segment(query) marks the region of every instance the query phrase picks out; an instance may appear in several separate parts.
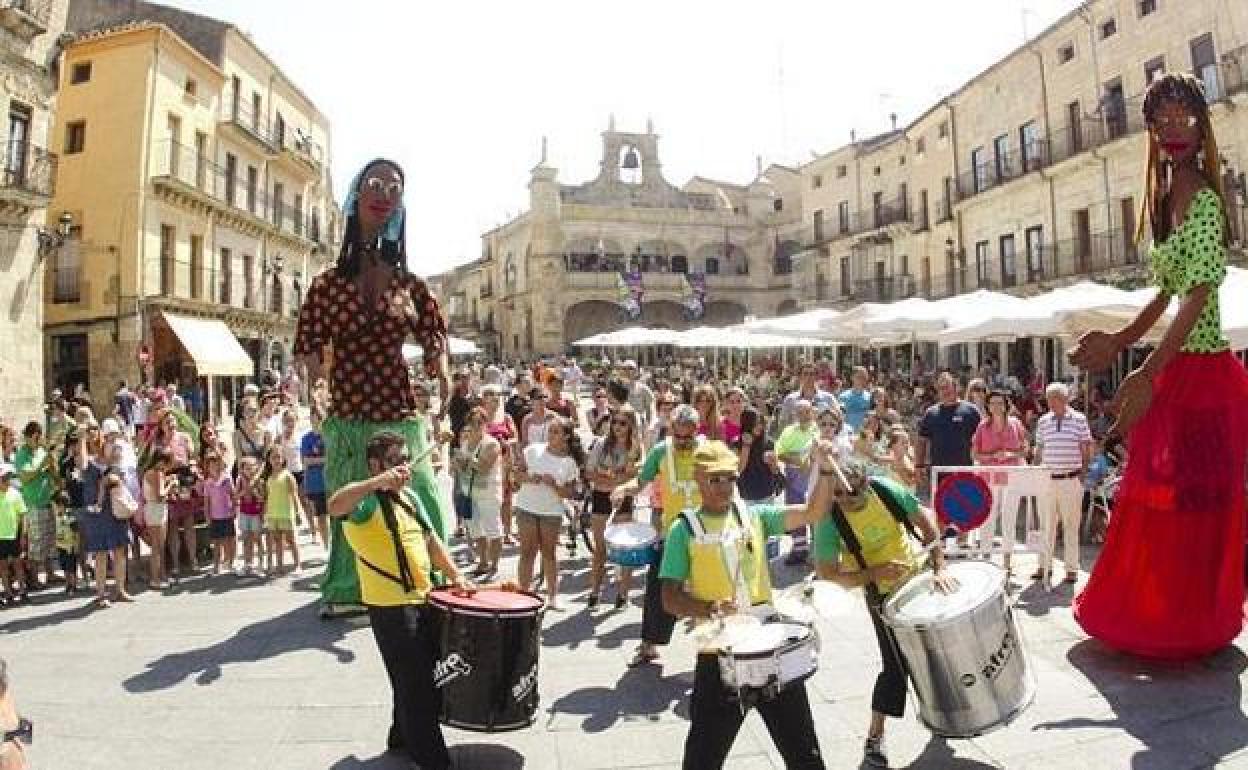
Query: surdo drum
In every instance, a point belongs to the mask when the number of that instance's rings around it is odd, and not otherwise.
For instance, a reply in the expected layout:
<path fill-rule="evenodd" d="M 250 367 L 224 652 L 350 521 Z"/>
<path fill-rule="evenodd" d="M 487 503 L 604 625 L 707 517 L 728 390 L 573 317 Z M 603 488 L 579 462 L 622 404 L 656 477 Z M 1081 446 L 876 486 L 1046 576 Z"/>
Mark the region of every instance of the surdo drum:
<path fill-rule="evenodd" d="M 899 588 L 884 605 L 882 619 L 892 630 L 912 678 L 920 706 L 920 719 L 935 735 L 969 739 L 1011 722 L 1031 703 L 1035 692 L 1034 680 L 1005 591 L 1005 573 L 986 561 L 949 564 L 945 571 L 959 583 L 956 592 L 943 595 L 932 586 L 932 573 L 924 571 Z"/>
<path fill-rule="evenodd" d="M 471 596 L 458 596 L 445 588 L 430 593 L 430 603 L 434 610 L 434 635 L 437 658 L 434 674 L 435 685 L 441 690 L 440 722 L 461 729 L 489 732 L 521 729 L 533 724 L 538 704 L 538 664 L 541 619 L 546 603 L 535 594 L 491 590 L 480 591 Z"/>

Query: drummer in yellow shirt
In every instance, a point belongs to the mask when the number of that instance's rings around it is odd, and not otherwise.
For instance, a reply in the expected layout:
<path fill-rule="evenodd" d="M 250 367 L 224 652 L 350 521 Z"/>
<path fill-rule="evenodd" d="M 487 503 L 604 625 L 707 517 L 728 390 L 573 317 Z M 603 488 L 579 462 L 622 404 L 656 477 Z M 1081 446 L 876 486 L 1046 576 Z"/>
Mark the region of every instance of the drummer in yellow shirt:
<path fill-rule="evenodd" d="M 393 712 L 387 743 L 388 750 L 403 753 L 428 770 L 444 770 L 452 766 L 439 722 L 440 696 L 434 684 L 435 647 L 426 597 L 433 587 L 431 571 L 437 568 L 459 591 L 470 592 L 484 586 L 473 586 L 459 573 L 444 544 L 427 519 L 419 500 L 407 487 L 411 476 L 406 440 L 395 432 L 383 431 L 373 436 L 365 450 L 371 477 L 342 487 L 328 500 L 329 515 L 345 519 L 343 531 L 356 556 L 361 594 L 393 690 Z"/>
<path fill-rule="evenodd" d="M 652 505 L 652 524 L 656 529 L 659 540 L 655 547 L 662 559 L 663 536 L 683 510 L 696 509 L 701 501 L 693 473 L 693 453 L 700 440 L 697 433 L 700 416 L 691 405 L 679 405 L 670 414 L 670 436 L 649 451 L 636 478 L 616 488 L 610 497 L 617 504 L 636 495 L 643 486 L 655 481 L 661 496 Z M 676 619 L 663 609 L 657 566 L 651 566 L 647 573 L 642 620 L 642 641 L 629 666 L 652 663 L 659 658 L 658 647 L 670 643 Z"/>
<path fill-rule="evenodd" d="M 815 558 L 817 575 L 845 587 L 865 587 L 867 606 L 876 634 L 883 667 L 877 678 L 872 697 L 872 714 L 864 751 L 865 766 L 888 767 L 883 741 L 885 716 L 903 717 L 906 693 L 906 670 L 899 656 L 896 638 L 881 619 L 880 609 L 897 586 L 922 567 L 926 549 L 931 551 L 931 564 L 936 576 L 933 583 L 941 591 L 951 591 L 955 584 L 944 572 L 944 560 L 934 513 L 922 505 L 914 494 L 891 479 L 880 477 L 869 478 L 862 464 L 852 460 L 836 465 L 840 472 L 832 496 L 858 547 L 856 552 L 847 542 L 833 514 L 819 522 L 815 530 Z"/>
<path fill-rule="evenodd" d="M 659 574 L 664 606 L 671 615 L 705 620 L 728 614 L 751 612 L 751 607 L 738 607 L 735 596 L 748 594 L 755 613 L 770 614 L 771 589 L 765 545 L 767 538 L 817 521 L 830 505 L 833 486 L 822 472 L 807 505 L 747 507 L 735 496 L 739 457 L 722 442 L 710 440 L 693 451 L 694 476 L 701 496 L 701 509 L 688 511 L 670 525 Z M 823 770 L 823 765 L 804 682 L 790 683 L 773 698 L 747 696 L 738 701 L 723 682 L 713 641 L 709 646 L 698 654 L 690 711 L 691 725 L 684 749 L 683 770 L 709 770 L 722 767 L 751 704 L 756 705 L 789 770 Z M 695 517 L 705 536 L 696 537 L 687 516 Z M 738 565 L 730 575 L 727 554 L 736 554 Z M 725 540 L 746 545 L 732 548 L 723 545 Z M 823 460 L 822 448 L 815 451 L 815 462 Z"/>

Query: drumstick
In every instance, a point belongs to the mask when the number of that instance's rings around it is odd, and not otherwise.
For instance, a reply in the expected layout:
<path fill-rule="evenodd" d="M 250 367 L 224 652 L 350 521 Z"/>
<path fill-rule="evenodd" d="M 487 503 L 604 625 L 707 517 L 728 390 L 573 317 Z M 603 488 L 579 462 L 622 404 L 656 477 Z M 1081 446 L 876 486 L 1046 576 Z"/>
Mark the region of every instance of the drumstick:
<path fill-rule="evenodd" d="M 416 466 L 422 462 L 436 450 L 436 445 L 431 445 L 409 460 L 405 465 L 410 470 L 416 470 Z"/>

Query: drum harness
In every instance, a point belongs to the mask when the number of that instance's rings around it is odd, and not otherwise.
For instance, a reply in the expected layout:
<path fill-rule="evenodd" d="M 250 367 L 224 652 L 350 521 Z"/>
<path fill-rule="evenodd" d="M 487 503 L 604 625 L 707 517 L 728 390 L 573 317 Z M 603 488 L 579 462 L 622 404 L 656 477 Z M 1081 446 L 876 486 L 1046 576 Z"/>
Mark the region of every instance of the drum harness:
<path fill-rule="evenodd" d="M 703 545 L 718 545 L 725 569 L 730 576 L 739 612 L 753 606 L 750 588 L 744 581 L 744 556 L 736 545 L 741 540 L 745 540 L 745 551 L 752 557 L 755 549 L 752 517 L 748 512 L 743 515 L 742 510 L 748 510 L 737 492 L 731 503 L 731 510 L 739 529 L 734 533 L 711 533 L 707 532 L 697 511 L 686 509 L 680 515 L 693 536 L 694 542 Z M 779 683 L 775 680 L 762 690 L 741 686 L 735 656 L 731 655 L 731 648 L 726 650 L 736 687 L 728 691 L 743 713 L 760 697 L 767 699 L 774 698 L 779 692 Z M 778 652 L 773 651 L 772 659 L 778 669 Z M 812 627 L 815 638 L 816 654 L 819 648 L 817 634 Z M 723 627 L 722 616 L 717 618 L 721 631 Z"/>
<path fill-rule="evenodd" d="M 396 576 L 372 563 L 357 551 L 355 555 L 363 565 L 379 575 L 402 586 L 405 592 L 411 592 L 415 585 L 398 531 L 397 518 L 394 508 L 396 504 L 415 520 L 425 536 L 431 533 L 431 529 L 411 504 L 395 493 L 389 492 L 378 492 L 377 496 L 384 523 L 394 545 L 399 575 Z"/>
<path fill-rule="evenodd" d="M 864 576 L 868 574 L 868 568 L 860 541 L 850 525 L 844 512 L 838 503 L 833 502 L 829 513 L 847 549 L 854 558 Z M 922 539 L 913 523 L 887 489 L 876 480 L 870 479 L 868 483 L 871 490 L 902 527 L 909 536 L 922 543 Z M 885 625 L 885 633 L 894 654 L 901 663 L 906 672 L 907 692 L 911 707 L 917 714 L 920 710 L 916 694 L 913 690 L 908 664 L 900 649 L 892 630 Z M 875 580 L 869 580 L 863 585 L 868 601 L 877 613 L 882 617 L 884 598 Z"/>

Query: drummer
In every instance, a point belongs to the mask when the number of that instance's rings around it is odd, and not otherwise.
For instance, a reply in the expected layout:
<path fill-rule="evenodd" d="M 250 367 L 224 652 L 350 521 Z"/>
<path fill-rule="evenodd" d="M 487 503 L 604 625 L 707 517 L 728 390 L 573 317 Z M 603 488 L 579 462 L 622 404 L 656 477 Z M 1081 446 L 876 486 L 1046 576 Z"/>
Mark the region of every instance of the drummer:
<path fill-rule="evenodd" d="M 693 472 L 693 453 L 700 440 L 697 433 L 700 416 L 692 406 L 683 404 L 672 410 L 669 420 L 669 435 L 650 450 L 637 477 L 617 487 L 611 494 L 611 501 L 619 506 L 626 499 L 637 495 L 641 487 L 656 480 L 660 493 L 659 501 L 653 504 L 651 520 L 659 535 L 658 549 L 661 557 L 663 535 L 683 510 L 695 509 L 702 503 Z M 642 642 L 630 663 L 630 667 L 652 663 L 659 658 L 658 646 L 669 644 L 675 625 L 675 618 L 664 610 L 658 571 L 653 565 L 647 572 L 642 621 Z"/>
<path fill-rule="evenodd" d="M 328 500 L 329 515 L 345 519 L 343 531 L 355 553 L 362 597 L 393 691 L 393 710 L 386 748 L 406 755 L 428 770 L 444 770 L 452 765 L 438 720 L 440 694 L 434 684 L 435 650 L 426 598 L 432 587 L 431 569 L 440 570 L 457 590 L 471 592 L 476 588 L 463 577 L 408 486 L 410 478 L 409 455 L 405 439 L 397 433 L 381 430 L 367 443 L 366 456 L 370 478 L 343 486 Z"/>
<path fill-rule="evenodd" d="M 934 514 L 920 503 L 914 494 L 885 476 L 868 479 L 864 466 L 850 459 L 838 465 L 844 484 L 839 481 L 831 492 L 858 544 L 866 567 L 865 572 L 846 546 L 834 518 L 824 518 L 816 527 L 815 540 L 816 569 L 818 576 L 848 588 L 865 587 L 867 606 L 875 631 L 883 668 L 876 681 L 872 698 L 870 726 L 864 748 L 864 764 L 876 767 L 888 767 L 883 740 L 885 717 L 901 718 L 904 714 L 906 691 L 906 671 L 898 652 L 897 639 L 881 619 L 881 609 L 895 588 L 922 567 L 925 546 L 931 545 L 931 563 L 935 576 L 933 583 L 938 590 L 949 592 L 956 586 L 944 570 L 944 556 L 939 544 L 939 531 Z M 922 546 L 911 535 L 912 531 L 922 537 Z M 911 524 L 902 524 L 901 516 Z"/>
<path fill-rule="evenodd" d="M 806 506 L 743 505 L 735 493 L 740 458 L 721 441 L 708 441 L 693 451 L 694 473 L 701 500 L 700 508 L 684 515 L 696 516 L 706 534 L 716 539 L 715 543 L 698 542 L 683 515 L 670 526 L 659 572 L 664 606 L 670 614 L 702 621 L 739 612 L 770 615 L 771 586 L 765 547 L 767 538 L 814 523 L 831 504 L 833 486 L 822 470 Z M 823 765 L 804 682 L 791 683 L 770 699 L 759 699 L 756 703 L 734 699 L 722 680 L 714 641 L 708 641 L 697 657 L 691 706 L 691 727 L 685 743 L 683 769 L 722 767 L 750 705 L 756 705 L 789 770 L 822 770 Z M 726 563 L 723 541 L 745 530 L 750 536 L 743 548 L 731 551 L 738 554 L 740 569 L 736 586 Z M 826 462 L 822 443 L 813 455 L 816 462 Z M 739 607 L 736 597 L 748 592 L 749 607 Z"/>

